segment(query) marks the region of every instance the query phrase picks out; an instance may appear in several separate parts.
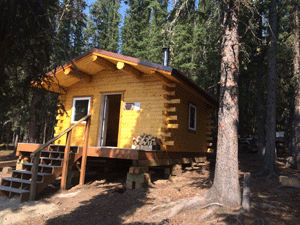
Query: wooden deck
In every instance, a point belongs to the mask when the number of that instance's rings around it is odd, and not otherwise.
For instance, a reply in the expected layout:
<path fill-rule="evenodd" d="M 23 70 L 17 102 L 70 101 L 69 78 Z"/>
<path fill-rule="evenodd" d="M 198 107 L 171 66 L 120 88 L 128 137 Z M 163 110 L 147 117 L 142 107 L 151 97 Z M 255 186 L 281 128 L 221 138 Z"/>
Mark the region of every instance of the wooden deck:
<path fill-rule="evenodd" d="M 88 147 L 87 154 L 88 157 L 109 158 L 114 159 L 118 159 L 133 160 L 133 166 L 157 166 L 164 165 L 183 164 L 187 164 L 193 162 L 202 162 L 206 160 L 206 157 L 204 153 L 190 152 L 169 152 L 158 150 L 149 151 L 133 149 L 112 147 Z M 39 148 L 42 144 L 23 143 L 19 143 L 18 146 L 17 153 L 15 154 L 19 155 L 19 152 L 33 152 Z M 78 146 L 79 150 L 84 147 Z M 71 147 L 77 147 L 76 145 Z"/>

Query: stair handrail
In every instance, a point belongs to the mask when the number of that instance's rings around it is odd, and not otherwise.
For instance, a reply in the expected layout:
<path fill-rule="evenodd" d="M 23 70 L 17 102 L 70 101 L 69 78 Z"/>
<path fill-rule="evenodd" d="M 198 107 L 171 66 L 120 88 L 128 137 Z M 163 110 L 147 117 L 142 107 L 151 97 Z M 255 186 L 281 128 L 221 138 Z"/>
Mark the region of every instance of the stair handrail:
<path fill-rule="evenodd" d="M 57 140 L 61 137 L 66 134 L 70 134 L 71 132 L 76 126 L 84 121 L 86 121 L 86 132 L 84 142 L 83 157 L 84 155 L 83 160 L 82 167 L 85 166 L 86 164 L 86 154 L 88 142 L 91 114 L 90 114 L 83 117 L 82 118 L 55 137 L 50 140 L 46 143 L 41 146 L 36 150 L 30 154 L 30 157 L 33 158 L 32 173 L 32 175 L 30 187 L 30 194 L 29 199 L 32 200 L 30 201 L 35 200 L 36 192 L 37 180 L 38 170 L 38 166 L 39 164 L 41 151 Z M 70 148 L 71 135 L 68 135 L 65 151 L 69 152 Z M 84 183 L 85 171 L 85 167 L 84 169 L 82 168 L 82 171 L 84 171 L 84 174 L 79 177 L 81 178 L 80 183 L 82 184 Z M 68 162 L 64 159 L 63 171 L 67 169 Z"/>
<path fill-rule="evenodd" d="M 44 149 L 54 142 L 55 141 L 67 133 L 79 124 L 91 117 L 91 114 L 89 114 L 83 117 L 71 126 L 69 127 L 61 133 L 47 142 L 41 146 L 36 150 L 30 154 L 30 157 L 33 158 Z"/>

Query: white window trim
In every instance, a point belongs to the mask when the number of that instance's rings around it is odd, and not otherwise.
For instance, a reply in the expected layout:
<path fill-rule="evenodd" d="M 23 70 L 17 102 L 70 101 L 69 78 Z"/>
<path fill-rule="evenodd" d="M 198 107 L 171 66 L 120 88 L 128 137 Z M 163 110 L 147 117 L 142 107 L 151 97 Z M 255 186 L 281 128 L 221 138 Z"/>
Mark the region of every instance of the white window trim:
<path fill-rule="evenodd" d="M 75 123 L 78 121 L 74 121 L 75 111 L 75 102 L 78 100 L 86 100 L 90 101 L 88 103 L 88 110 L 87 114 L 90 114 L 90 107 L 91 101 L 91 97 L 82 97 L 78 98 L 73 98 L 72 112 L 71 119 L 71 123 Z M 86 121 L 82 121 L 84 122 L 80 122 L 82 123 L 86 123 Z"/>
<path fill-rule="evenodd" d="M 190 103 L 189 104 L 189 113 L 188 128 L 191 130 L 196 131 L 196 127 L 197 115 L 197 107 L 194 105 Z M 190 127 L 191 113 L 191 108 L 194 108 L 195 110 L 195 114 L 194 121 L 195 127 L 193 128 L 194 127 Z"/>

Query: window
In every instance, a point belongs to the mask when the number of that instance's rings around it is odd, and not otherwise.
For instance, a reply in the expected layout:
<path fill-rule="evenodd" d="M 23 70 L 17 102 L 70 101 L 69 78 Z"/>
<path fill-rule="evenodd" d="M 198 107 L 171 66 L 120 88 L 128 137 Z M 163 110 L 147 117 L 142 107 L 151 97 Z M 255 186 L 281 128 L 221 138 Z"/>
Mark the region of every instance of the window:
<path fill-rule="evenodd" d="M 81 98 L 74 98 L 73 100 L 72 115 L 71 119 L 71 123 L 74 123 L 81 119 L 83 117 L 89 114 L 90 108 L 90 104 L 91 98 L 89 97 L 85 97 Z M 85 122 L 86 121 L 82 122 L 85 123 Z"/>
<path fill-rule="evenodd" d="M 189 118 L 188 127 L 191 131 L 192 130 L 196 131 L 196 120 L 197 110 L 195 105 L 191 104 L 189 104 Z"/>

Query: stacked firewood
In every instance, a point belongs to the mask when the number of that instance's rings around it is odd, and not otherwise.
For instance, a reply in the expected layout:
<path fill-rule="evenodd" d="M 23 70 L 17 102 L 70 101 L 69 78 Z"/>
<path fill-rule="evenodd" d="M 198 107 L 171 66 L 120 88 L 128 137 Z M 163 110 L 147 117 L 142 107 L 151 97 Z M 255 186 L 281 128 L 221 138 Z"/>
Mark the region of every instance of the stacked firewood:
<path fill-rule="evenodd" d="M 147 149 L 152 150 L 152 146 L 156 146 L 156 138 L 149 134 L 142 133 L 142 134 L 135 138 L 134 136 L 133 139 L 133 145 L 132 147 L 136 149 L 143 149 L 147 148 Z M 149 149 L 150 146 L 151 149 Z M 147 146 L 149 147 L 146 147 Z"/>

